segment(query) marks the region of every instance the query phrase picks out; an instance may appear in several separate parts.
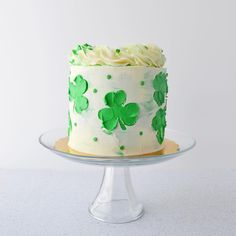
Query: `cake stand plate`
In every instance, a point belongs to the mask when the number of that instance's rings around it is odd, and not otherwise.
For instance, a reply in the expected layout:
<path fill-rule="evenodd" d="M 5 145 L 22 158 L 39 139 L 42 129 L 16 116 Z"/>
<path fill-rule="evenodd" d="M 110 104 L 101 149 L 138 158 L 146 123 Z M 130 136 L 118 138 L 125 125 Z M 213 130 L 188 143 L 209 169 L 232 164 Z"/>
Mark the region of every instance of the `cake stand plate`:
<path fill-rule="evenodd" d="M 144 212 L 142 204 L 137 199 L 133 189 L 130 174 L 129 167 L 143 165 L 155 164 L 172 159 L 181 155 L 193 148 L 196 143 L 194 139 L 181 132 L 168 129 L 166 131 L 165 148 L 161 151 L 140 156 L 120 156 L 116 157 L 96 156 L 71 150 L 67 145 L 67 129 L 55 129 L 57 130 L 52 130 L 45 133 L 40 136 L 39 141 L 43 146 L 60 156 L 70 160 L 86 164 L 98 165 L 104 167 L 104 173 L 100 189 L 94 201 L 89 208 L 90 214 L 95 218 L 101 221 L 109 223 L 127 223 L 136 220 L 142 216 Z"/>

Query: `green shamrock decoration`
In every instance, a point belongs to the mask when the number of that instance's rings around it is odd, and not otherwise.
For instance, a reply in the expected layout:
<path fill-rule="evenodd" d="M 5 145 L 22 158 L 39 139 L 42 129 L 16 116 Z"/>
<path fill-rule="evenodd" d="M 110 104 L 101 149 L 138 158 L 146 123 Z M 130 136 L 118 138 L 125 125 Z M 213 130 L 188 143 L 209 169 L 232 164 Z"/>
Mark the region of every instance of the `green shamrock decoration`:
<path fill-rule="evenodd" d="M 69 99 L 70 101 L 74 101 L 74 108 L 77 113 L 81 113 L 82 111 L 87 109 L 89 103 L 87 98 L 82 95 L 87 91 L 88 87 L 88 84 L 86 80 L 85 81 L 81 75 L 77 75 L 74 80 L 73 82 L 69 82 L 69 92 L 68 90 L 69 95 Z"/>
<path fill-rule="evenodd" d="M 135 124 L 138 118 L 139 112 L 139 107 L 137 103 L 129 103 L 125 105 L 124 105 L 126 101 L 126 95 L 125 91 L 121 90 L 120 90 L 116 92 L 110 92 L 106 94 L 104 99 L 105 103 L 108 107 L 109 108 L 104 108 L 99 111 L 98 114 L 99 119 L 102 120 L 103 127 L 107 130 L 109 131 L 113 131 L 117 126 L 119 122 L 119 124 L 122 130 L 126 130 L 126 126 L 131 126 Z"/>
<path fill-rule="evenodd" d="M 160 106 L 165 102 L 166 96 L 168 92 L 168 88 L 167 79 L 168 74 L 163 72 L 160 72 L 160 73 L 156 75 L 154 80 L 153 81 L 153 86 L 155 90 L 153 97 L 157 104 Z"/>
<path fill-rule="evenodd" d="M 166 109 L 162 109 L 162 108 L 157 111 L 155 116 L 152 121 L 152 126 L 155 131 L 157 131 L 157 132 L 156 136 L 159 143 L 162 144 L 164 140 L 165 131 L 166 123 Z"/>

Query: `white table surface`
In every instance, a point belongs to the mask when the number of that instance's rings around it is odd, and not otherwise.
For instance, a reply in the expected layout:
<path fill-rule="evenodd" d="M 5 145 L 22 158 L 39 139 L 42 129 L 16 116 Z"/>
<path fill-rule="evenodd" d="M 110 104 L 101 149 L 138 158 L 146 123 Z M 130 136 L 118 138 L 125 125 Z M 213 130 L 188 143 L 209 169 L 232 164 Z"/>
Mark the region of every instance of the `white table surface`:
<path fill-rule="evenodd" d="M 236 235 L 236 169 L 226 170 L 203 170 L 199 171 L 181 170 L 163 170 L 158 166 L 132 168 L 133 183 L 138 197 L 145 205 L 145 214 L 140 220 L 131 223 L 118 225 L 102 223 L 90 217 L 87 210 L 89 204 L 96 195 L 102 175 L 102 168 L 85 166 L 77 171 L 29 170 L 0 170 L 0 236 L 36 236 L 87 235 L 91 236 L 95 235 L 110 236 L 116 235 L 123 236 L 129 235 L 144 236 L 166 235 L 170 236 L 199 235 L 222 235 L 226 236 Z"/>

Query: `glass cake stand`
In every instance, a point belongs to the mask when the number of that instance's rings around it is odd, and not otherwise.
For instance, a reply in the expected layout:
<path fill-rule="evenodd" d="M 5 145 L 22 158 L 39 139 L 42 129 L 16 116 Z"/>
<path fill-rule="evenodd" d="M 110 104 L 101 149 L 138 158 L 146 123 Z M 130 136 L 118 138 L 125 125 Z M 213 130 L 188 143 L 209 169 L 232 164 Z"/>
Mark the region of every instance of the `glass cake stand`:
<path fill-rule="evenodd" d="M 142 156 L 126 156 L 112 157 L 94 156 L 87 154 L 71 151 L 67 145 L 67 129 L 56 129 L 44 133 L 39 138 L 39 142 L 46 148 L 58 155 L 66 159 L 86 164 L 98 165 L 104 167 L 104 173 L 100 189 L 94 201 L 89 208 L 89 211 L 92 216 L 98 220 L 110 223 L 127 223 L 138 219 L 145 213 L 142 204 L 137 199 L 132 185 L 129 167 L 144 165 L 156 164 L 173 159 L 185 153 L 194 147 L 196 143 L 194 139 L 181 132 L 168 129 L 166 131 L 166 150 Z"/>

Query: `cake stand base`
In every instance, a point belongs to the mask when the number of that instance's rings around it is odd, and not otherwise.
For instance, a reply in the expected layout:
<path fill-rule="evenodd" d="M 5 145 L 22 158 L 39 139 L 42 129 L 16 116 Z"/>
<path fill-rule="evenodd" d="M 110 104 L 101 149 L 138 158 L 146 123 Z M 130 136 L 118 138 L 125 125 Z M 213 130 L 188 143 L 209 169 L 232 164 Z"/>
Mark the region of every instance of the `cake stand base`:
<path fill-rule="evenodd" d="M 138 219 L 142 216 L 144 212 L 142 204 L 139 203 L 135 195 L 132 184 L 129 169 L 129 167 L 141 166 L 161 163 L 175 158 L 187 152 L 195 146 L 195 140 L 181 132 L 166 129 L 165 147 L 160 151 L 140 156 L 119 156 L 115 157 L 103 156 L 99 156 L 83 153 L 77 151 L 75 152 L 68 147 L 67 129 L 55 129 L 42 134 L 39 139 L 40 143 L 46 148 L 65 159 L 85 164 L 90 164 L 104 167 L 104 173 L 103 178 L 98 195 L 97 196 L 89 209 L 90 214 L 95 218 L 101 221 L 109 223 L 127 223 Z"/>
<path fill-rule="evenodd" d="M 89 211 L 92 216 L 98 220 L 109 223 L 125 223 L 137 220 L 139 218 L 143 215 L 144 212 L 142 204 L 139 203 L 135 195 L 131 181 L 130 172 L 128 167 L 105 167 L 102 181 L 99 192 L 96 198 L 92 204 L 89 208 Z"/>

